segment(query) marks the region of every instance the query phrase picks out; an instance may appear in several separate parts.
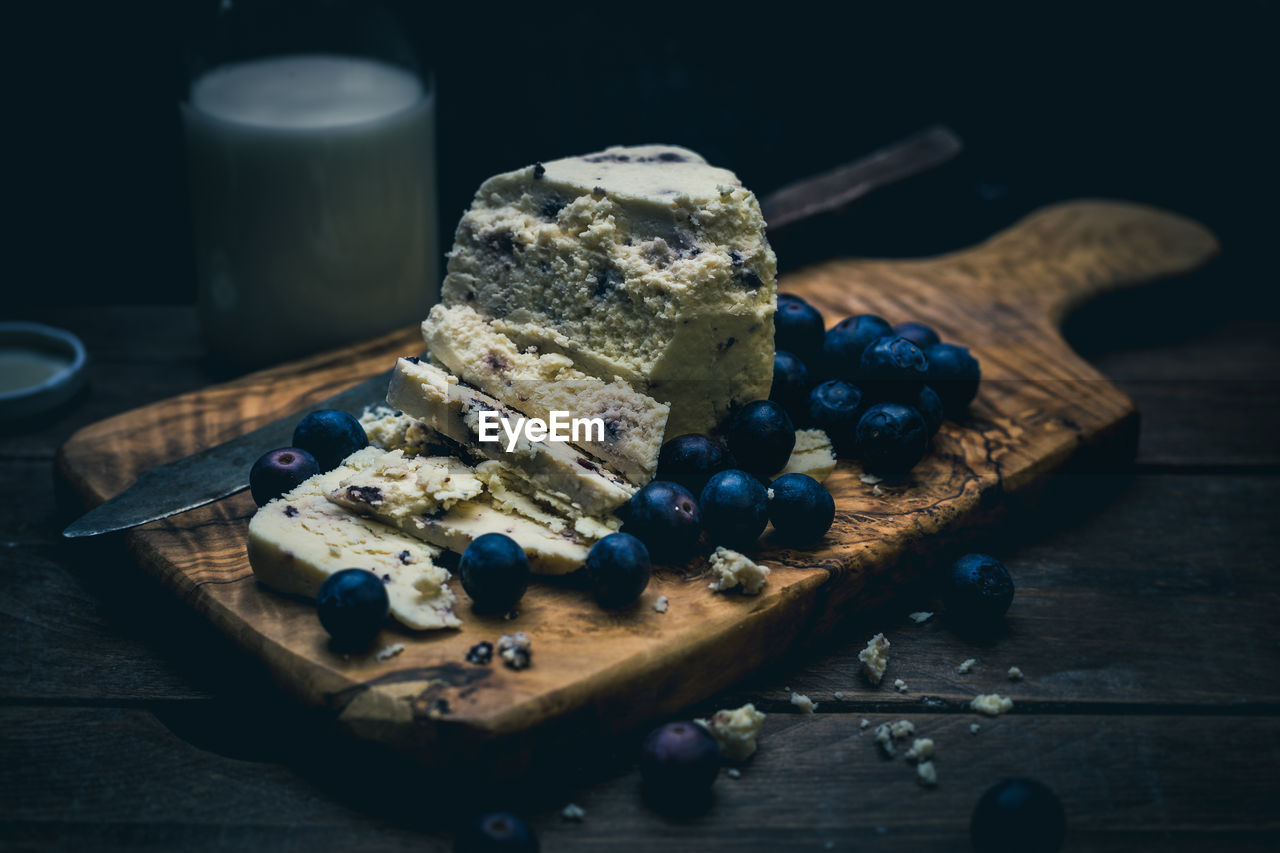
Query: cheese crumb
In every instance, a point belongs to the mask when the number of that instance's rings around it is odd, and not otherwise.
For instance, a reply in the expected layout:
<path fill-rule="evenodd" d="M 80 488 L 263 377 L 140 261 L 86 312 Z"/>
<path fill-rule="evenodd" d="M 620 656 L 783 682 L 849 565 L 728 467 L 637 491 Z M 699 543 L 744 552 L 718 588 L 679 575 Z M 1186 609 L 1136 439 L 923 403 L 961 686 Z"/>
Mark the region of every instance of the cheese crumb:
<path fill-rule="evenodd" d="M 573 803 L 569 803 L 564 808 L 561 813 L 564 820 L 576 822 L 582 822 L 587 814 L 583 808 Z"/>
<path fill-rule="evenodd" d="M 759 593 L 765 584 L 770 570 L 765 566 L 759 565 L 740 553 L 718 545 L 710 559 L 710 569 L 718 576 L 708 587 L 714 591 L 721 592 L 740 587 L 742 594 L 753 595 Z"/>
<path fill-rule="evenodd" d="M 1010 681 L 1018 681 L 1023 679 L 1023 674 L 1020 668 L 1016 666 L 1011 666 L 1008 670 L 1007 675 Z"/>
<path fill-rule="evenodd" d="M 791 692 L 790 702 L 806 714 L 812 714 L 818 706 L 807 695 Z"/>
<path fill-rule="evenodd" d="M 400 654 L 405 650 L 405 645 L 401 642 L 386 646 L 375 654 L 376 661 L 382 661 L 387 660 Z"/>
<path fill-rule="evenodd" d="M 867 729 L 870 725 L 870 721 L 866 718 L 862 718 L 859 725 L 860 729 Z"/>
<path fill-rule="evenodd" d="M 934 751 L 934 741 L 929 738 L 919 738 L 914 740 L 912 747 L 905 753 L 905 758 L 909 761 L 922 761 L 932 758 Z"/>
<path fill-rule="evenodd" d="M 976 663 L 976 659 L 970 658 L 962 662 L 956 669 L 957 673 L 962 674 L 966 674 L 972 671 L 973 668 Z"/>
<path fill-rule="evenodd" d="M 529 667 L 531 663 L 531 640 L 525 632 L 519 632 L 515 634 L 502 634 L 496 647 L 499 655 L 507 666 L 512 669 L 519 670 Z"/>
<path fill-rule="evenodd" d="M 741 771 L 737 768 L 729 768 L 726 772 L 726 774 L 729 778 L 736 779 L 741 778 Z"/>
<path fill-rule="evenodd" d="M 752 703 L 747 703 L 739 708 L 721 710 L 712 715 L 709 721 L 701 721 L 719 743 L 722 757 L 730 761 L 740 762 L 749 758 L 757 750 L 757 738 L 767 715 L 758 711 Z"/>
<path fill-rule="evenodd" d="M 871 683 L 878 685 L 883 677 L 887 666 L 887 650 L 891 644 L 882 633 L 878 633 L 868 641 L 865 648 L 859 652 L 858 656 L 863 672 Z"/>
<path fill-rule="evenodd" d="M 652 606 L 654 611 L 661 613 L 666 613 L 669 608 L 669 601 L 668 597 L 664 595 L 660 595 L 654 602 Z"/>
<path fill-rule="evenodd" d="M 905 681 L 899 678 L 895 680 L 894 685 L 895 688 L 898 692 L 903 693 L 907 692 L 908 687 Z"/>
<path fill-rule="evenodd" d="M 937 775 L 936 770 L 932 761 L 922 761 L 917 766 L 917 775 L 920 783 L 926 787 L 936 787 L 937 783 Z"/>
<path fill-rule="evenodd" d="M 969 728 L 971 734 L 975 735 L 981 730 L 981 725 L 977 723 L 972 723 Z"/>
<path fill-rule="evenodd" d="M 975 697 L 970 704 L 970 708 L 977 712 L 991 716 L 996 716 L 1007 712 L 1012 709 L 1014 704 L 1011 699 L 994 694 L 982 694 Z"/>
<path fill-rule="evenodd" d="M 873 485 L 883 482 L 883 477 L 868 473 L 863 473 L 860 477 L 860 481 L 864 484 Z"/>
<path fill-rule="evenodd" d="M 908 613 L 908 617 L 916 623 L 920 624 L 930 619 L 934 614 L 933 612 L 919 611 Z"/>
<path fill-rule="evenodd" d="M 844 693 L 840 691 L 835 691 L 833 694 L 834 699 L 839 700 L 843 700 L 844 696 Z"/>
<path fill-rule="evenodd" d="M 892 757 L 896 751 L 894 741 L 903 739 L 915 733 L 914 724 L 905 719 L 890 723 L 883 723 L 875 728 L 875 740 L 887 756 Z"/>

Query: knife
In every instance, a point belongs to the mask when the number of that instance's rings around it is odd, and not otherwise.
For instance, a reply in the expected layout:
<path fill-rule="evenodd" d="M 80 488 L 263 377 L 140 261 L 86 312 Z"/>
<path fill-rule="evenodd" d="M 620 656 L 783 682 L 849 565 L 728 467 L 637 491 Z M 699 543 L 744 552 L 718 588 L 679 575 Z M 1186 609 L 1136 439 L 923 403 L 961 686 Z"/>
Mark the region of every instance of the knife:
<path fill-rule="evenodd" d="M 73 522 L 61 534 L 67 538 L 78 538 L 118 531 L 176 515 L 242 491 L 248 487 L 248 471 L 264 451 L 291 444 L 293 430 L 302 412 L 319 408 L 340 408 L 357 415 L 367 406 L 383 401 L 392 371 L 387 371 L 300 411 L 285 416 L 237 438 L 176 461 L 144 471 L 133 485 Z M 834 170 L 784 186 L 761 199 L 762 209 L 768 226 L 773 230 L 824 212 L 835 210 L 878 188 L 942 165 L 960 152 L 963 145 L 955 133 L 945 126 L 935 126 Z"/>
<path fill-rule="evenodd" d="M 321 408 L 342 409 L 358 416 L 364 408 L 385 398 L 392 372 L 388 370 L 306 408 L 271 422 L 248 433 L 190 456 L 146 470 L 125 491 L 94 508 L 67 527 L 62 534 L 65 538 L 78 538 L 117 531 L 176 515 L 234 494 L 248 487 L 248 472 L 255 461 L 267 450 L 291 445 L 294 428 L 302 412 Z"/>

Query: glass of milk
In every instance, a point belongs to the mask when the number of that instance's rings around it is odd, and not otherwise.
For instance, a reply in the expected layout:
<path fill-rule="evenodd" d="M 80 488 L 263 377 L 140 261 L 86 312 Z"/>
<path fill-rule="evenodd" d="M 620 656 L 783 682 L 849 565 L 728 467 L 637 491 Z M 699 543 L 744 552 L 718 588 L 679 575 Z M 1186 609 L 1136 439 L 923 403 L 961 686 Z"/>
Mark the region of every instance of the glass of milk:
<path fill-rule="evenodd" d="M 434 92 L 429 80 L 412 68 L 366 52 L 310 50 L 298 39 L 283 39 L 288 51 L 244 52 L 195 72 L 182 111 L 187 137 L 202 329 L 211 352 L 243 366 L 278 361 L 370 337 L 420 321 L 438 298 L 434 133 Z"/>

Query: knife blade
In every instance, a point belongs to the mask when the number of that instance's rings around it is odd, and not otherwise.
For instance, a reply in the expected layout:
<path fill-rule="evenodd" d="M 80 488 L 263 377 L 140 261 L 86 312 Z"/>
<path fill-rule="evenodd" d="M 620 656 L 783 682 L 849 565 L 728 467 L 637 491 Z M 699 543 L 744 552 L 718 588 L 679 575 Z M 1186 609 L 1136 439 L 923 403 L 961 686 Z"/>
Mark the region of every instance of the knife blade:
<path fill-rule="evenodd" d="M 939 125 L 927 129 L 867 156 L 824 173 L 789 184 L 765 196 L 762 201 L 762 210 L 769 229 L 776 230 L 797 221 L 840 208 L 876 189 L 939 166 L 956 156 L 964 148 L 960 138 L 949 128 Z"/>
<path fill-rule="evenodd" d="M 304 409 L 294 412 L 241 436 L 187 457 L 145 471 L 124 491 L 85 514 L 62 531 L 65 538 L 78 538 L 118 531 L 176 515 L 231 495 L 248 488 L 248 473 L 254 461 L 266 450 L 289 445 L 295 425 L 303 412 L 318 408 L 342 408 L 356 415 L 366 406 L 383 401 L 392 371 L 387 371 Z M 831 171 L 784 186 L 762 198 L 761 204 L 768 227 L 774 229 L 841 207 L 874 190 L 941 165 L 959 153 L 963 146 L 956 133 L 943 126 L 935 126 Z"/>
<path fill-rule="evenodd" d="M 176 515 L 234 494 L 248 487 L 248 473 L 252 465 L 266 450 L 291 445 L 293 431 L 302 412 L 322 408 L 342 409 L 358 416 L 365 406 L 384 400 L 392 371 L 388 370 L 297 412 L 271 422 L 248 433 L 190 456 L 146 470 L 124 491 L 94 508 L 67 527 L 62 534 L 65 538 L 79 538 L 117 531 Z"/>

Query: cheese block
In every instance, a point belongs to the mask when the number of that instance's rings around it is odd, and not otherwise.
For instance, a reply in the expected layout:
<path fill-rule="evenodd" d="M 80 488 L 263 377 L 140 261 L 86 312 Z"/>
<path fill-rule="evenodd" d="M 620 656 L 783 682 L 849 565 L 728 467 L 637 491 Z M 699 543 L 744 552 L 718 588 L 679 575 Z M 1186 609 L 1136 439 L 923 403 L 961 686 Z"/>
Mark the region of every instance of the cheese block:
<path fill-rule="evenodd" d="M 460 502 L 438 515 L 409 515 L 392 511 L 385 506 L 371 505 L 361 501 L 359 490 L 349 489 L 350 485 L 378 487 L 381 481 L 374 473 L 362 478 L 352 478 L 347 487 L 335 489 L 328 494 L 331 501 L 355 513 L 365 515 L 392 525 L 412 536 L 461 554 L 473 540 L 486 533 L 497 532 L 511 537 L 525 552 L 535 573 L 552 575 L 572 572 L 584 566 L 588 551 L 595 539 L 567 527 L 555 532 L 542 523 L 518 514 L 500 509 L 483 496 Z"/>
<path fill-rule="evenodd" d="M 423 630 L 457 627 L 462 623 L 455 613 L 456 597 L 447 584 L 451 574 L 433 562 L 441 550 L 383 524 L 355 516 L 329 501 L 326 495 L 354 470 L 346 464 L 333 471 L 313 476 L 288 493 L 260 508 L 250 521 L 247 548 L 252 571 L 263 584 L 279 591 L 314 598 L 328 575 L 345 568 L 362 568 L 372 571 L 385 582 L 392 616 L 410 629 Z M 377 448 L 365 448 L 347 462 L 357 466 L 382 454 Z"/>
<path fill-rule="evenodd" d="M 416 359 L 398 359 L 387 395 L 389 404 L 422 421 L 470 452 L 503 462 L 529 480 L 531 490 L 539 488 L 563 494 L 585 514 L 607 513 L 628 501 L 636 489 L 622 477 L 607 470 L 564 441 L 531 441 L 521 435 L 510 448 L 506 434 L 500 432 L 500 441 L 479 442 L 480 412 L 496 412 L 513 423 L 522 416 L 487 394 L 459 383 L 457 378 L 434 366 Z"/>
<path fill-rule="evenodd" d="M 593 154 L 556 160 L 497 175 L 484 182 L 459 224 L 442 289 L 443 305 L 472 307 L 520 349 L 563 354 L 588 376 L 622 379 L 647 396 L 671 404 L 666 435 L 712 431 L 734 405 L 768 397 L 772 376 L 776 265 L 757 200 L 730 171 L 713 167 L 696 153 L 673 145 L 614 147 Z"/>
<path fill-rule="evenodd" d="M 607 382 L 584 374 L 563 354 L 522 350 L 471 307 L 435 305 L 421 327 L 431 355 L 466 383 L 481 388 L 505 404 L 529 416 L 549 419 L 551 410 L 568 411 L 572 417 L 599 417 L 605 425 L 602 441 L 578 441 L 576 446 L 606 463 L 640 486 L 652 479 L 667 423 L 670 407 L 638 392 L 620 378 Z"/>
<path fill-rule="evenodd" d="M 786 465 L 775 477 L 790 473 L 801 473 L 809 475 L 819 482 L 824 481 L 835 469 L 837 462 L 832 443 L 826 433 L 819 429 L 803 429 L 795 431 L 795 444 Z"/>

